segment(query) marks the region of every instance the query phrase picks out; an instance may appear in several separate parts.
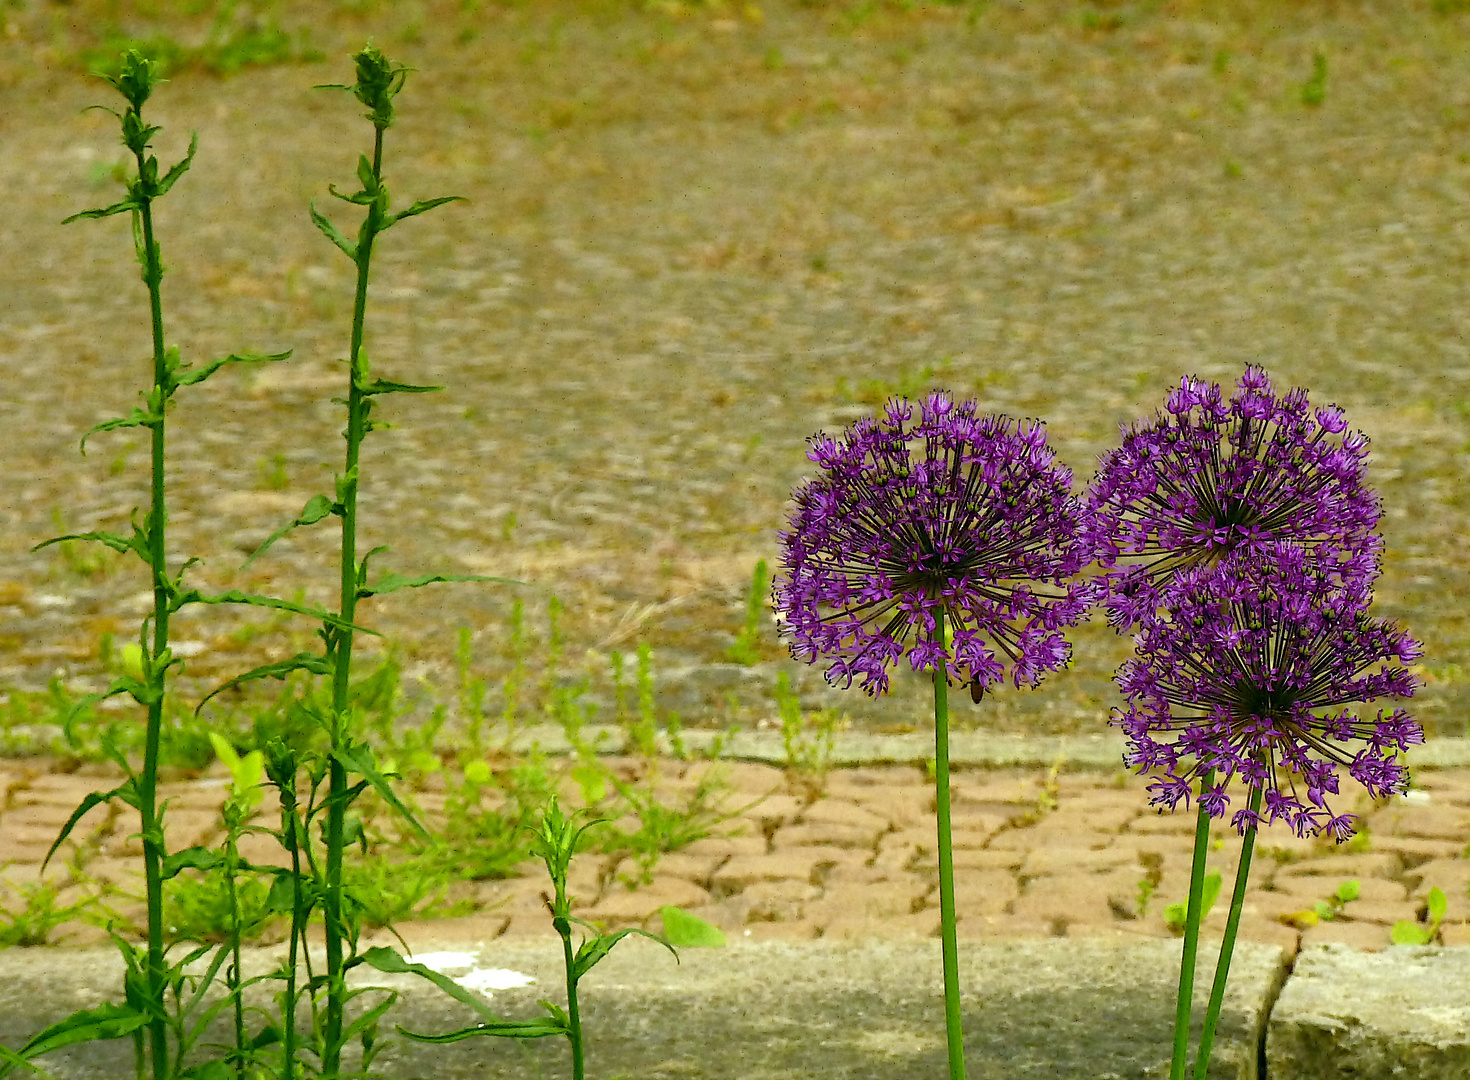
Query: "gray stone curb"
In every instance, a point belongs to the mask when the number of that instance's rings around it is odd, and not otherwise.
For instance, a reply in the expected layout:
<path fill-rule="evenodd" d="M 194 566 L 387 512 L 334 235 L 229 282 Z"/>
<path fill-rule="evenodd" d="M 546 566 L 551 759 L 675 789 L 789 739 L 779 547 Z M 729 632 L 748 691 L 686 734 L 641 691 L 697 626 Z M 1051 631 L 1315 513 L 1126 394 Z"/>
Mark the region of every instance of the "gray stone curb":
<path fill-rule="evenodd" d="M 950 763 L 965 767 L 1048 767 L 1059 761 L 1074 769 L 1122 770 L 1125 738 L 1112 732 L 1074 736 L 1021 736 L 979 732 L 953 732 L 950 741 Z M 934 758 L 933 732 L 894 734 L 838 732 L 827 760 L 833 767 L 900 764 L 922 766 Z M 784 765 L 788 757 L 781 735 L 768 731 L 740 731 L 729 737 L 705 730 L 687 730 L 680 733 L 686 756 L 707 757 L 718 744 L 720 760 Z M 1432 769 L 1470 767 L 1470 739 L 1436 738 L 1410 749 L 1407 760 L 1411 768 Z M 560 726 L 546 724 L 527 727 L 512 740 L 512 748 L 523 753 L 537 747 L 546 754 L 565 755 L 573 749 Z M 589 726 L 580 734 L 599 754 L 621 754 L 631 741 L 621 727 Z M 656 735 L 661 754 L 674 752 L 666 731 Z"/>

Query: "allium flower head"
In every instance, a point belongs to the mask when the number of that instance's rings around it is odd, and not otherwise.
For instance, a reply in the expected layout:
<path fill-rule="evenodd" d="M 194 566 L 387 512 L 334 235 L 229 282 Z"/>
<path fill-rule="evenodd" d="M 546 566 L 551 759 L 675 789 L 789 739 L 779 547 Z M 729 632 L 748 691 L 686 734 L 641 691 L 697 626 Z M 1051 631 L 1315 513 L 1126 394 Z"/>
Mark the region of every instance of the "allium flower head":
<path fill-rule="evenodd" d="M 907 653 L 914 671 L 942 669 L 969 681 L 974 695 L 1001 682 L 1008 664 L 1014 684 L 1035 685 L 1044 673 L 1064 667 L 1071 651 L 1059 628 L 1079 622 L 1102 592 L 1097 584 L 1068 581 L 1092 559 L 1079 534 L 1082 507 L 1071 493 L 1072 473 L 1056 460 L 1040 423 L 978 413 L 975 401 L 957 403 L 941 392 L 922 401 L 917 422 L 913 404 L 897 398 L 886 403 L 883 416 L 859 419 L 838 438 L 812 437 L 808 455 L 822 473 L 798 488 L 789 529 L 780 534 L 783 573 L 777 578 L 773 598 L 794 658 L 807 662 L 829 657 L 828 682 L 850 686 L 855 676 L 868 694 L 879 695 L 888 689 L 888 670 Z M 943 612 L 951 640 L 936 640 L 937 614 Z"/>
<path fill-rule="evenodd" d="M 1235 550 L 1283 540 L 1306 545 L 1324 568 L 1362 585 L 1371 579 L 1382 542 L 1373 534 L 1380 512 L 1379 500 L 1364 483 L 1368 438 L 1348 430 L 1342 412 L 1333 405 L 1310 409 L 1307 392 L 1296 388 L 1277 398 L 1263 369 L 1248 365 L 1233 397 L 1225 403 L 1219 385 L 1187 377 L 1169 397 L 1163 412 L 1124 431 L 1121 446 L 1103 455 L 1088 495 L 1093 544 L 1103 565 L 1110 568 L 1109 620 L 1119 628 L 1135 624 L 1156 609 L 1160 589 L 1184 569 L 1214 564 Z"/>
<path fill-rule="evenodd" d="M 1399 626 L 1367 615 L 1371 594 L 1362 583 L 1343 584 L 1321 570 L 1309 549 L 1300 545 L 1278 544 L 1232 555 L 1218 564 L 1185 569 L 1164 595 L 1161 613 L 1143 622 L 1135 656 L 1121 665 L 1115 678 L 1129 703 L 1126 713 L 1116 709 L 1112 722 L 1128 736 L 1127 764 L 1157 775 L 1149 789 L 1154 803 L 1171 808 L 1188 799 L 1196 779 L 1214 769 L 1216 781 L 1200 792 L 1201 803 L 1213 817 L 1223 816 L 1230 801 L 1224 790 L 1232 776 L 1263 790 L 1265 808 L 1254 823 L 1286 821 L 1299 836 L 1328 832 L 1340 841 L 1353 833 L 1353 815 L 1332 815 L 1325 798 L 1338 792 L 1340 766 L 1376 798 L 1402 789 L 1407 776 L 1394 754 L 1424 740 L 1419 726 L 1400 708 L 1367 720 L 1342 707 L 1385 695 L 1411 697 L 1417 681 L 1402 665 L 1418 658 L 1420 646 Z M 1242 808 L 1232 822 L 1243 834 L 1254 815 Z"/>

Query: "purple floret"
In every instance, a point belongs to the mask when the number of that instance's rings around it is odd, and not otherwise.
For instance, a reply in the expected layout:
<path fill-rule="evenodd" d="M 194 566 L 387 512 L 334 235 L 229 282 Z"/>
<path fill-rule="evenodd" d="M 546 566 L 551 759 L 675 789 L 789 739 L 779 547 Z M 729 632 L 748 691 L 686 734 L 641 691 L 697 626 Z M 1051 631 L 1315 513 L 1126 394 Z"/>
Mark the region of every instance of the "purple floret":
<path fill-rule="evenodd" d="M 883 416 L 859 419 L 837 439 L 821 434 L 810 440 L 809 457 L 822 472 L 796 489 L 790 527 L 781 533 L 781 568 L 772 593 L 793 657 L 804 662 L 828 660 L 827 681 L 850 687 L 855 678 L 871 696 L 888 690 L 890 668 L 906 655 L 914 671 L 942 669 L 982 690 L 998 685 L 1009 667 L 1014 684 L 1035 685 L 1045 673 L 1065 666 L 1071 650 L 1060 630 L 1081 621 L 1102 593 L 1099 583 L 1070 580 L 1092 559 L 1079 533 L 1084 509 L 1071 493 L 1072 473 L 1052 454 L 1041 423 L 978 413 L 977 403 L 934 392 L 920 403 L 917 422 L 913 403 L 896 398 L 886 404 Z M 947 647 L 935 634 L 940 611 L 953 637 Z"/>
<path fill-rule="evenodd" d="M 1278 399 L 1263 368 L 1248 365 L 1234 396 L 1226 403 L 1219 385 L 1187 377 L 1168 397 L 1164 412 L 1124 430 L 1121 446 L 1101 456 L 1098 471 L 1088 493 L 1092 542 L 1107 573 L 1109 622 L 1121 629 L 1137 625 L 1156 609 L 1161 589 L 1183 570 L 1215 563 L 1236 550 L 1284 540 L 1307 546 L 1321 567 L 1344 583 L 1370 583 L 1382 542 L 1374 533 L 1381 502 L 1366 484 L 1367 438 L 1351 431 L 1337 406 L 1310 407 L 1306 391 L 1295 388 Z"/>
<path fill-rule="evenodd" d="M 1417 679 L 1403 666 L 1419 658 L 1420 646 L 1396 624 L 1367 615 L 1372 592 L 1360 582 L 1343 582 L 1323 571 L 1311 548 L 1283 543 L 1235 553 L 1217 564 L 1183 569 L 1161 596 L 1161 611 L 1141 625 L 1135 656 L 1122 664 L 1115 677 L 1130 706 L 1112 717 L 1128 738 L 1127 764 L 1154 773 L 1150 801 L 1167 809 L 1188 801 L 1203 775 L 1214 769 L 1215 779 L 1198 794 L 1211 817 L 1224 817 L 1230 801 L 1224 790 L 1233 776 L 1264 791 L 1264 807 L 1253 823 L 1287 822 L 1299 836 L 1329 833 L 1341 842 L 1353 833 L 1354 816 L 1332 814 L 1325 797 L 1339 792 L 1339 771 L 1343 769 L 1375 798 L 1403 790 L 1408 777 L 1395 755 L 1424 739 L 1420 727 L 1400 708 L 1364 720 L 1347 707 L 1385 696 L 1412 697 Z M 1254 818 L 1249 810 L 1238 810 L 1231 822 L 1242 834 Z"/>

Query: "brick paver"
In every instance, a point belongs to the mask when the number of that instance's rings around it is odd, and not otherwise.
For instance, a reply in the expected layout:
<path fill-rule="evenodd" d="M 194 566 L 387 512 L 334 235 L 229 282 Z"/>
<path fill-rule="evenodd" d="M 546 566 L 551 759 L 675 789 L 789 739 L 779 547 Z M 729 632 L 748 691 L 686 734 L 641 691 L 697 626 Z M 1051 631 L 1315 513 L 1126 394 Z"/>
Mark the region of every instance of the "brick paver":
<path fill-rule="evenodd" d="M 925 938 L 938 933 L 937 853 L 933 785 L 917 767 L 879 766 L 833 771 L 823 792 L 788 785 L 781 770 L 758 764 L 723 765 L 726 806 L 743 811 L 712 835 L 662 858 L 648 883 L 631 889 L 640 868 L 630 859 L 585 853 L 573 864 L 571 887 L 580 917 L 612 926 L 656 927 L 663 905 L 684 906 L 741 939 Z M 1140 778 L 1081 771 L 1052 776 L 1039 769 L 963 770 L 953 777 L 954 837 L 959 934 L 966 938 L 1115 935 L 1168 936 L 1163 909 L 1187 894 L 1194 816 L 1153 812 Z M 1412 795 L 1375 806 L 1360 792 L 1346 790 L 1338 801 L 1364 814 L 1366 839 L 1346 848 L 1297 838 L 1278 827 L 1260 833 L 1242 924 L 1241 938 L 1295 948 L 1302 942 L 1344 942 L 1365 950 L 1387 948 L 1393 921 L 1422 918 L 1430 888 L 1444 889 L 1450 905 L 1441 940 L 1470 945 L 1470 768 L 1419 772 Z M 49 771 L 43 761 L 0 762 L 0 908 L 13 905 L 74 805 L 90 791 L 108 789 L 117 780 L 100 769 L 71 774 Z M 124 807 L 98 807 L 88 814 L 61 849 L 46 878 L 72 895 L 106 886 L 113 907 L 126 908 L 141 887 L 136 814 Z M 462 922 L 478 937 L 551 934 L 544 898 L 548 886 L 539 863 L 527 863 L 520 878 L 472 886 L 479 911 Z M 170 848 L 216 843 L 225 785 L 219 772 L 160 786 L 172 802 L 166 822 Z M 1240 841 L 1224 824 L 1213 829 L 1209 866 L 1226 876 L 1224 893 L 1205 923 L 1208 933 L 1222 930 Z M 659 775 L 665 793 L 688 792 L 711 765 L 664 762 Z M 1315 920 L 1307 913 L 1349 877 L 1359 880 L 1359 896 L 1333 919 Z M 282 854 L 268 836 L 244 841 L 241 852 L 257 863 L 283 863 Z M 443 819 L 443 790 L 417 793 L 416 802 L 430 822 Z M 258 820 L 275 824 L 275 802 L 268 798 Z"/>

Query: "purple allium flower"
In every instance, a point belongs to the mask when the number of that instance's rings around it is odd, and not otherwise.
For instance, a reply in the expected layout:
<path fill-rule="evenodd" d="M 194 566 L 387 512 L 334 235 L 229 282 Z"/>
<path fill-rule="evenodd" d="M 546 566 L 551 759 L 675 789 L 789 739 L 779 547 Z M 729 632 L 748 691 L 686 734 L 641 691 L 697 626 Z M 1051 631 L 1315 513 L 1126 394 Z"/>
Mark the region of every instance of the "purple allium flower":
<path fill-rule="evenodd" d="M 946 393 L 932 393 L 920 405 L 917 423 L 912 402 L 889 400 L 882 416 L 859 419 L 838 438 L 813 436 L 808 455 L 822 473 L 797 489 L 789 529 L 781 533 L 782 570 L 772 594 L 794 658 L 807 662 L 830 657 L 827 681 L 850 687 L 855 676 L 872 696 L 888 690 L 888 669 L 906 654 L 915 672 L 943 667 L 949 677 L 963 673 L 975 696 L 1002 681 L 1008 664 L 1015 684 L 1035 685 L 1044 673 L 1066 666 L 1071 649 L 1059 629 L 1079 622 L 1102 593 L 1099 583 L 1069 581 L 1092 557 L 1079 536 L 1083 508 L 1071 493 L 1072 471 L 1056 462 L 1041 423 L 978 413 L 976 402 L 955 403 Z M 949 646 L 934 633 L 940 611 L 953 635 Z"/>
<path fill-rule="evenodd" d="M 1115 677 L 1130 705 L 1126 713 L 1116 709 L 1111 723 L 1122 728 L 1131 744 L 1124 760 L 1131 766 L 1155 773 L 1150 801 L 1169 808 L 1189 800 L 1195 781 L 1213 769 L 1216 781 L 1202 790 L 1199 799 L 1212 817 L 1224 816 L 1229 800 L 1224 789 L 1233 776 L 1263 790 L 1265 810 L 1254 823 L 1286 821 L 1299 836 L 1328 832 L 1341 842 L 1353 833 L 1353 815 L 1332 815 L 1325 796 L 1338 793 L 1339 765 L 1376 798 L 1402 789 L 1407 777 L 1394 754 L 1424 740 L 1419 726 L 1400 708 L 1366 720 L 1341 707 L 1387 695 L 1411 697 L 1417 681 L 1402 665 L 1420 656 L 1420 646 L 1399 626 L 1367 615 L 1371 594 L 1365 583 L 1335 581 L 1304 546 L 1284 543 L 1236 553 L 1219 563 L 1182 570 L 1163 596 L 1161 613 L 1143 622 L 1134 657 L 1122 663 Z M 1243 808 L 1231 822 L 1243 834 L 1254 815 Z"/>
<path fill-rule="evenodd" d="M 1306 391 L 1295 388 L 1278 399 L 1263 369 L 1248 365 L 1230 402 L 1223 402 L 1219 385 L 1187 377 L 1168 398 L 1165 412 L 1125 430 L 1121 446 L 1101 456 L 1088 496 L 1092 532 L 1089 539 L 1109 573 L 1109 621 L 1119 628 L 1131 626 L 1154 612 L 1162 586 L 1183 570 L 1216 562 L 1235 550 L 1277 540 L 1307 545 L 1321 564 L 1346 581 L 1371 582 L 1382 541 L 1373 533 L 1380 513 L 1380 501 L 1364 482 L 1368 438 L 1347 430 L 1343 414 L 1335 405 L 1310 409 Z"/>

